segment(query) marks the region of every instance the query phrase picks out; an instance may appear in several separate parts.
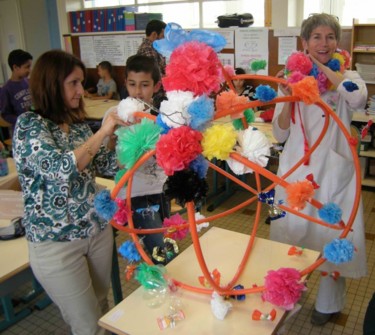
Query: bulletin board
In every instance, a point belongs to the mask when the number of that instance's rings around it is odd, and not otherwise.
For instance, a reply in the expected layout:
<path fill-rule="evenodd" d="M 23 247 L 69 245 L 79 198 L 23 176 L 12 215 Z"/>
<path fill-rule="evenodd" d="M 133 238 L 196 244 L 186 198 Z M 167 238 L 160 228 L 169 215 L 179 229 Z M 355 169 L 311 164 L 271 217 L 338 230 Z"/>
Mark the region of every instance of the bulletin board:
<path fill-rule="evenodd" d="M 125 74 L 125 64 L 126 60 L 130 55 L 135 54 L 144 35 L 144 32 L 128 32 L 120 33 L 118 32 L 114 34 L 92 33 L 86 33 L 70 35 L 64 35 L 65 39 L 70 41 L 71 45 L 71 51 L 88 65 L 88 71 L 86 87 L 94 87 L 99 79 L 95 66 L 102 60 L 109 60 L 114 66 L 114 78 L 119 88 L 123 85 Z M 235 35 L 237 31 L 244 28 L 229 28 L 227 29 L 212 29 L 215 31 L 222 33 L 228 42 L 226 48 L 222 50 L 219 56 L 224 65 L 232 65 L 236 58 L 236 53 L 245 50 L 244 46 L 235 44 L 236 39 Z M 279 37 L 274 35 L 274 29 L 260 28 L 259 29 L 268 29 L 268 45 L 266 58 L 268 56 L 267 70 L 269 75 L 274 75 L 284 67 L 279 61 L 278 53 L 279 49 Z M 352 28 L 342 29 L 342 35 L 340 43 L 340 48 L 351 51 L 351 44 Z M 297 49 L 302 51 L 302 45 L 299 37 L 297 37 Z M 260 81 L 254 83 L 255 87 L 263 82 Z M 259 28 L 251 28 L 245 28 L 250 31 Z M 253 46 L 249 45 L 250 49 Z"/>

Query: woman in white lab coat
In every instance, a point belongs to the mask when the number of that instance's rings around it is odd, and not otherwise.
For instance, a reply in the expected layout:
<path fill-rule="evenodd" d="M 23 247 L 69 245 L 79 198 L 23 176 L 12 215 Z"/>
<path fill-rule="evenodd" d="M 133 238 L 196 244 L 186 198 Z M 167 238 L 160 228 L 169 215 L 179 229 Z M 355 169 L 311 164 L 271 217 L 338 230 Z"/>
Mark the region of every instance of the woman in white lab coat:
<path fill-rule="evenodd" d="M 301 35 L 303 48 L 317 67 L 328 79 L 332 84 L 332 88 L 321 94 L 321 98 L 333 109 L 349 131 L 354 108 L 364 108 L 367 98 L 366 85 L 357 72 L 351 71 L 335 72 L 326 65 L 336 51 L 342 30 L 336 17 L 326 14 L 314 14 L 302 22 Z M 355 173 L 353 160 L 348 143 L 335 122 L 331 120 L 325 137 L 315 152 L 311 155 L 308 165 L 302 165 L 285 180 L 289 182 L 304 180 L 311 172 L 320 188 L 315 190 L 315 198 L 323 204 L 333 202 L 343 210 L 342 218 L 345 223 L 348 219 L 353 205 L 355 190 Z M 327 261 L 318 269 L 329 274 L 321 277 L 317 298 L 311 320 L 314 325 L 322 325 L 329 321 L 332 315 L 343 310 L 345 302 L 345 277 L 358 278 L 367 274 L 362 201 L 360 203 L 353 227 L 353 231 L 347 237 L 357 247 L 353 261 L 339 265 L 335 265 Z M 292 103 L 277 104 L 273 119 L 273 133 L 278 142 L 286 142 L 280 158 L 278 175 L 282 176 L 304 156 L 304 140 L 306 139 L 310 146 L 316 141 L 321 132 L 325 119 L 323 111 L 317 105 L 308 105 L 301 102 L 295 104 L 294 123 L 292 119 Z M 277 241 L 321 251 L 328 242 L 339 236 L 340 232 L 308 221 L 288 213 L 285 217 L 272 221 L 271 226 L 270 238 Z M 318 219 L 317 209 L 308 203 L 302 212 Z M 276 187 L 275 203 L 280 200 L 286 200 L 285 190 L 281 187 Z M 290 89 L 282 84 L 279 88 L 279 95 L 290 95 Z M 357 89 L 348 91 L 344 83 L 351 81 Z M 334 279 L 329 275 L 338 270 L 340 277 Z M 281 70 L 277 76 L 281 77 L 285 74 Z"/>

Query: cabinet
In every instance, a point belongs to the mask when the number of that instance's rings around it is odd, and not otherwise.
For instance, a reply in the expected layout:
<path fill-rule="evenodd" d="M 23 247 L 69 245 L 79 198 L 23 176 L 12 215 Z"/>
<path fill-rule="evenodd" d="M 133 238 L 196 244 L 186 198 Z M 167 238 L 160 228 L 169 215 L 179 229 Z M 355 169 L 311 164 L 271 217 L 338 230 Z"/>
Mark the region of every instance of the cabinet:
<path fill-rule="evenodd" d="M 365 23 L 359 23 L 357 19 L 353 19 L 351 51 L 352 61 L 351 66 L 353 70 L 358 70 L 355 63 L 370 65 L 370 67 L 366 67 L 364 72 L 359 71 L 361 75 L 366 82 L 368 90 L 369 96 L 375 95 L 375 24 Z"/>
<path fill-rule="evenodd" d="M 359 155 L 362 173 L 362 185 L 364 186 L 375 187 L 375 148 L 373 144 L 374 140 L 373 139 L 367 150 L 363 150 L 361 145 L 361 150 L 359 150 Z M 352 121 L 357 128 L 358 136 L 360 136 L 359 131 L 363 126 L 367 124 L 370 119 L 375 123 L 375 115 L 367 115 L 363 113 L 355 112 Z M 372 126 L 371 130 L 374 135 L 374 126 Z"/>
<path fill-rule="evenodd" d="M 357 70 L 365 81 L 367 86 L 369 97 L 375 95 L 375 23 L 359 23 L 358 19 L 353 19 L 352 36 L 351 51 L 352 61 L 351 66 L 353 70 Z M 371 171 L 375 162 L 375 149 L 372 144 L 367 150 L 361 150 L 359 153 L 361 164 L 363 172 L 362 185 L 367 186 L 375 187 L 375 175 L 371 173 Z M 365 115 L 362 113 L 355 113 L 353 119 L 354 122 L 364 125 L 371 119 L 375 122 L 375 115 Z"/>

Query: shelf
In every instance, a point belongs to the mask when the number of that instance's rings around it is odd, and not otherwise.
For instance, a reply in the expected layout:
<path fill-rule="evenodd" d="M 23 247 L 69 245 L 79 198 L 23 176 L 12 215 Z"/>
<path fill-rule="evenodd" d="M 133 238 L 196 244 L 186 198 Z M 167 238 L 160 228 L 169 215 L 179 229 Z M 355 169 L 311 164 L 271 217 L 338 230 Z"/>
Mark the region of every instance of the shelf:
<path fill-rule="evenodd" d="M 354 48 L 353 53 L 363 53 L 374 54 L 375 52 L 375 50 L 372 48 L 371 50 L 363 49 L 355 49 Z"/>
<path fill-rule="evenodd" d="M 367 123 L 370 119 L 374 121 L 375 123 L 375 115 L 370 115 L 363 112 L 355 112 L 353 113 L 352 122 L 365 122 Z"/>
<path fill-rule="evenodd" d="M 375 158 L 375 149 L 373 148 L 370 149 L 365 151 L 360 151 L 359 156 L 364 157 L 366 157 Z"/>
<path fill-rule="evenodd" d="M 375 187 L 375 176 L 373 177 L 367 177 L 362 179 L 361 184 L 362 186 Z"/>

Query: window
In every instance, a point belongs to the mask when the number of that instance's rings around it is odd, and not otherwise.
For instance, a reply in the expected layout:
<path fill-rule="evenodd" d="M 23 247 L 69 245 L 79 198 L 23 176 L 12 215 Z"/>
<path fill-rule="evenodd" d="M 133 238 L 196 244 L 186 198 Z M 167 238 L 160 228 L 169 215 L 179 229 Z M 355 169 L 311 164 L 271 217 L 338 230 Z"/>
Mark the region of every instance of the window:
<path fill-rule="evenodd" d="M 308 17 L 309 13 L 316 13 L 323 12 L 338 16 L 341 26 L 352 26 L 353 18 L 359 19 L 361 23 L 362 22 L 375 22 L 375 2 L 372 0 L 321 0 L 317 1 L 305 0 L 304 3 L 304 18 Z"/>
<path fill-rule="evenodd" d="M 249 7 L 249 0 L 169 0 L 93 0 L 89 1 L 85 0 L 84 3 L 85 8 L 105 7 L 116 6 L 136 6 L 139 12 L 146 12 L 163 13 L 163 21 L 167 22 L 176 22 L 186 29 L 191 28 L 217 28 L 216 18 L 221 15 L 238 13 L 239 14 L 250 12 L 254 17 L 254 22 L 253 26 L 264 26 L 264 0 L 253 1 Z"/>

